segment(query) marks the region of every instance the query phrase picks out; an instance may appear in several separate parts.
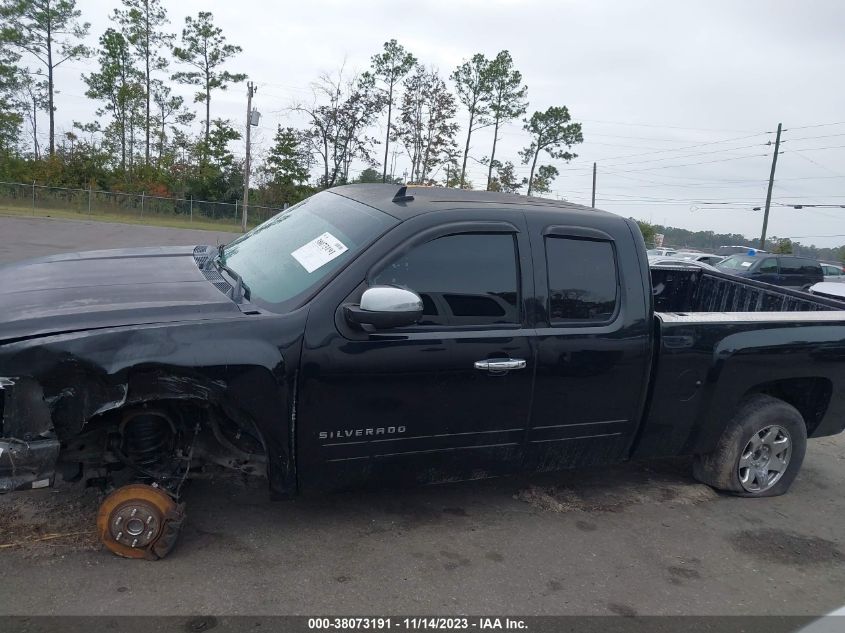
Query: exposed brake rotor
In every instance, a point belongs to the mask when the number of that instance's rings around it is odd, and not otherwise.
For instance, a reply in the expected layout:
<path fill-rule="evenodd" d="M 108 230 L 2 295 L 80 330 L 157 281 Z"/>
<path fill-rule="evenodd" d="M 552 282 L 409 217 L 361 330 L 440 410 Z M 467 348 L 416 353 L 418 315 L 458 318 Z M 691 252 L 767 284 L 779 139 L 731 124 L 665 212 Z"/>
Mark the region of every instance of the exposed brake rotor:
<path fill-rule="evenodd" d="M 131 484 L 119 488 L 108 495 L 100 506 L 97 518 L 97 529 L 101 540 L 108 549 L 118 555 L 128 558 L 144 558 L 150 560 L 155 560 L 165 557 L 175 544 L 185 516 L 183 505 L 177 503 L 165 492 L 160 488 L 144 484 Z"/>

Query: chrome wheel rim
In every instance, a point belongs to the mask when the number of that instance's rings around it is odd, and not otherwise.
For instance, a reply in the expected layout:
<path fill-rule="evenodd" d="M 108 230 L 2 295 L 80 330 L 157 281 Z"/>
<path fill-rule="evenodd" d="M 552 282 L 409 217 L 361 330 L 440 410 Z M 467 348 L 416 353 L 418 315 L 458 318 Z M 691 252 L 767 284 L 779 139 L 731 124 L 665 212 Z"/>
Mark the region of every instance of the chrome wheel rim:
<path fill-rule="evenodd" d="M 740 483 L 745 491 L 755 493 L 766 491 L 775 485 L 786 471 L 791 457 L 792 440 L 788 432 L 784 427 L 777 425 L 770 425 L 753 434 L 740 456 L 738 467 L 738 474 Z"/>

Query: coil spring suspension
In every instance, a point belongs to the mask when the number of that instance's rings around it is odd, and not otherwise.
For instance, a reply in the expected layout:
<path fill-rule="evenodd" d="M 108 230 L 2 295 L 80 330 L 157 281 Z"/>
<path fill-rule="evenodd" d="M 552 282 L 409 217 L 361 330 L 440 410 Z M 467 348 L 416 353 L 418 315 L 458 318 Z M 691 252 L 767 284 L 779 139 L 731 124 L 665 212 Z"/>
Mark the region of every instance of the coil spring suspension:
<path fill-rule="evenodd" d="M 123 431 L 123 450 L 127 457 L 135 464 L 139 466 L 151 466 L 159 464 L 170 455 L 173 432 L 173 428 L 170 420 L 158 413 L 145 413 L 139 415 L 135 415 L 125 421 Z"/>

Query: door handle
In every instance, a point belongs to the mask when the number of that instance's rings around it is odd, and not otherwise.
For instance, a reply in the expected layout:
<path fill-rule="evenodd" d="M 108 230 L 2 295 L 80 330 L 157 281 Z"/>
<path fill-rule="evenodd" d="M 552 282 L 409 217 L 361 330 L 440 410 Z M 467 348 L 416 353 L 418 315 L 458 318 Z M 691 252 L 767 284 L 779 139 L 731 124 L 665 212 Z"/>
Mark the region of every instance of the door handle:
<path fill-rule="evenodd" d="M 510 370 L 522 369 L 526 368 L 527 364 L 525 360 L 521 359 L 516 359 L 506 358 L 504 359 L 492 359 L 476 361 L 473 366 L 477 369 L 487 371 L 494 373 L 506 372 Z"/>

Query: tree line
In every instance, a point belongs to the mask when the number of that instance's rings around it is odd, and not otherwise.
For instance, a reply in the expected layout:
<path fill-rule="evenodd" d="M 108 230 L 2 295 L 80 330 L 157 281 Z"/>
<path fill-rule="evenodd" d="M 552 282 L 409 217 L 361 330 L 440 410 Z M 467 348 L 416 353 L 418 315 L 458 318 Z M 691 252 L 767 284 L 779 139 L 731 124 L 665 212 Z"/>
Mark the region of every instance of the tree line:
<path fill-rule="evenodd" d="M 0 177 L 4 179 L 72 187 L 133 191 L 231 202 L 243 196 L 243 158 L 232 154 L 231 145 L 241 137 L 240 125 L 214 115 L 214 96 L 247 80 L 247 74 L 233 71 L 243 48 L 229 42 L 210 11 L 184 17 L 180 34 L 172 33 L 169 14 L 162 0 L 122 0 L 93 48 L 86 44 L 91 29 L 74 0 L 0 0 Z M 478 52 L 445 77 L 392 38 L 371 59 L 367 70 L 349 73 L 345 67 L 319 76 L 312 84 L 311 98 L 289 104 L 305 125 L 278 127 L 264 159 L 252 161 L 250 198 L 257 203 L 275 205 L 299 200 L 316 190 L 351 182 L 403 182 L 532 194 L 547 194 L 559 170 L 548 160 L 568 161 L 576 156 L 571 149 L 583 141 L 582 129 L 563 104 L 530 113 L 525 82 L 507 49 L 490 58 Z M 97 103 L 96 120 L 74 121 L 69 130 L 57 133 L 56 116 L 62 105 L 55 77 L 65 63 L 84 59 L 96 61 L 96 70 L 82 74 L 87 97 Z M 501 158 L 499 143 L 503 125 L 520 120 L 527 143 L 517 156 Z M 488 154 L 478 159 L 471 155 L 474 134 L 492 127 L 493 137 Z M 486 182 L 472 183 L 468 177 L 468 160 L 476 160 L 486 166 Z M 175 84 L 195 89 L 192 103 L 173 93 Z M 47 147 L 41 146 L 43 120 L 47 122 Z M 396 174 L 399 157 L 408 165 L 401 177 Z M 517 176 L 517 161 L 528 169 L 528 177 Z M 459 114 L 468 122 L 462 127 L 457 120 Z"/>
<path fill-rule="evenodd" d="M 717 233 L 713 231 L 695 231 L 649 223 L 641 220 L 636 220 L 644 237 L 647 246 L 651 248 L 655 246 L 655 235 L 660 234 L 664 235 L 663 246 L 678 249 L 690 248 L 706 252 L 716 253 L 719 246 L 745 246 L 756 249 L 760 246 L 759 239 L 749 239 L 740 234 L 732 233 Z M 772 236 L 766 239 L 766 250 L 773 253 L 798 255 L 825 261 L 845 261 L 845 246 L 828 248 L 802 244 L 789 239 Z"/>

